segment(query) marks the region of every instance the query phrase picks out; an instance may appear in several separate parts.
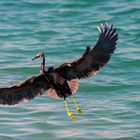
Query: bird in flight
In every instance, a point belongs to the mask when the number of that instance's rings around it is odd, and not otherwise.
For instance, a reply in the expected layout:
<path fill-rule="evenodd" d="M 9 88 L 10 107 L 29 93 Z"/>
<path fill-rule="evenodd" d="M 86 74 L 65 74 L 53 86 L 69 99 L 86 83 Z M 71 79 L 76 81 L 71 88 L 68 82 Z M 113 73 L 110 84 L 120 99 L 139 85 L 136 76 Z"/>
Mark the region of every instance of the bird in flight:
<path fill-rule="evenodd" d="M 118 38 L 118 33 L 116 32 L 116 28 L 113 27 L 113 23 L 109 28 L 107 24 L 103 25 L 101 23 L 101 27 L 97 27 L 99 31 L 99 37 L 97 42 L 95 46 L 93 47 L 88 46 L 82 56 L 72 62 L 68 62 L 61 65 L 57 67 L 53 67 L 45 68 L 45 57 L 44 53 L 39 53 L 31 60 L 34 60 L 38 58 L 42 58 L 41 69 L 40 73 L 37 75 L 29 78 L 13 86 L 4 88 L 0 88 L 0 104 L 4 104 L 13 105 L 26 101 L 33 99 L 35 98 L 33 97 L 39 96 L 45 94 L 46 90 L 48 90 L 48 95 L 53 98 L 58 99 L 63 98 L 64 100 L 64 104 L 66 108 L 67 115 L 73 120 L 76 120 L 76 116 L 70 111 L 69 110 L 67 104 L 66 99 L 71 96 L 73 100 L 78 113 L 82 115 L 82 112 L 77 102 L 74 97 L 74 93 L 76 93 L 78 89 L 79 83 L 78 84 L 78 79 L 85 79 L 96 75 L 104 65 L 106 65 L 115 49 L 116 49 L 116 46 Z"/>

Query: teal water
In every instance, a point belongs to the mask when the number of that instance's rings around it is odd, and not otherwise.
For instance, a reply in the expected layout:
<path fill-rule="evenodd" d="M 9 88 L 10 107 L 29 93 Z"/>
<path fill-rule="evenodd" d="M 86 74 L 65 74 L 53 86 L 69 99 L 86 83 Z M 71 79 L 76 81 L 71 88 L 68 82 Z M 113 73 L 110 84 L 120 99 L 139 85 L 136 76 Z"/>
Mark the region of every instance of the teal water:
<path fill-rule="evenodd" d="M 14 106 L 6 106 L 0 105 L 0 140 L 140 140 L 140 56 L 140 50 L 139 46 L 140 42 L 140 0 L 118 0 L 114 1 L 96 0 L 64 0 L 22 0 L 18 1 L 14 0 L 1 0 L 0 3 L 0 65 L 0 87 L 9 86 L 27 78 L 29 76 L 36 75 L 39 71 L 40 61 L 32 62 L 31 59 L 37 52 L 44 52 L 46 55 L 47 66 L 58 66 L 64 62 L 72 60 L 81 55 L 87 45 L 93 45 L 96 43 L 98 36 L 98 32 L 96 26 L 102 23 L 108 22 L 109 24 L 113 23 L 117 28 L 119 35 L 119 39 L 116 52 L 115 53 L 108 64 L 96 77 L 86 80 L 80 81 L 80 87 L 76 97 L 84 113 L 83 117 L 78 115 L 74 107 L 73 102 L 69 98 L 68 103 L 70 108 L 77 115 L 77 121 L 73 121 L 68 118 L 65 111 L 63 100 L 55 100 L 50 98 L 46 95 L 37 98 L 28 103 L 24 103 Z"/>

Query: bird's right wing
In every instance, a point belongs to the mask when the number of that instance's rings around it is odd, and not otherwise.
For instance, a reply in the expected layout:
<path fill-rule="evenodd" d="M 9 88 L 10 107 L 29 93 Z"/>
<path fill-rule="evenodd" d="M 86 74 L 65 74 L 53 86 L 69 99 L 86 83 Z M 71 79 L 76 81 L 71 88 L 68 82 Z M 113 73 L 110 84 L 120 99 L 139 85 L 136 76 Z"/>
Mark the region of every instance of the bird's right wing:
<path fill-rule="evenodd" d="M 97 42 L 95 46 L 91 48 L 89 47 L 88 46 L 85 52 L 80 58 L 75 60 L 71 62 L 65 63 L 60 66 L 55 68 L 55 72 L 62 76 L 63 77 L 68 80 L 75 79 L 80 79 L 87 78 L 93 76 L 95 76 L 98 71 L 105 65 L 106 65 L 110 58 L 112 53 L 113 53 L 116 48 L 116 46 L 118 38 L 118 33 L 116 32 L 116 28 L 113 28 L 113 24 L 109 29 L 106 23 L 106 25 L 105 26 L 101 25 L 101 27 L 98 27 L 99 33 L 99 37 Z"/>
<path fill-rule="evenodd" d="M 44 94 L 46 90 L 50 88 L 50 85 L 44 74 L 39 74 L 39 75 L 31 77 L 24 81 L 18 84 L 11 87 L 5 88 L 0 88 L 0 104 L 6 104 L 11 105 L 18 104 L 18 103 L 30 100 L 37 96 L 42 95 Z"/>

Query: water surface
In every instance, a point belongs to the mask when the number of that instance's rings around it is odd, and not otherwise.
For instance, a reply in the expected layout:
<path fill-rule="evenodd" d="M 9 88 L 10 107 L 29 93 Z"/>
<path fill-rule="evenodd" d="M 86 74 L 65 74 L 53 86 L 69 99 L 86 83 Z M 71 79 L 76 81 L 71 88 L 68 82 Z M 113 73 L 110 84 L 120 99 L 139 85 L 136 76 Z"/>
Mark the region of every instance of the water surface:
<path fill-rule="evenodd" d="M 0 105 L 0 140 L 46 140 L 117 140 L 140 140 L 140 69 L 139 71 L 140 63 L 140 50 L 139 46 L 140 42 L 139 35 L 140 37 L 140 0 L 135 0 L 131 1 L 127 0 L 108 1 L 76 0 L 65 0 L 67 1 L 57 0 L 52 1 L 50 0 L 23 0 L 19 1 L 13 0 L 1 0 L 0 3 L 0 60 L 0 87 L 9 86 L 23 80 L 29 76 L 36 75 L 39 71 L 40 61 L 32 62 L 31 59 L 37 52 L 44 52 L 46 55 L 47 66 L 57 66 L 67 61 L 70 61 L 81 55 L 88 44 L 92 46 L 96 43 L 98 36 L 98 32 L 96 26 L 102 23 L 108 22 L 109 24 L 113 23 L 117 28 L 119 35 L 119 39 L 116 52 L 115 53 L 106 67 L 95 77 L 88 80 L 80 81 L 80 87 L 76 97 L 84 113 L 83 117 L 78 115 L 70 98 L 68 101 L 69 107 L 77 117 L 77 121 L 71 121 L 66 114 L 63 100 L 55 100 L 50 98 L 46 95 L 39 97 L 32 101 L 14 106 L 6 106 Z"/>

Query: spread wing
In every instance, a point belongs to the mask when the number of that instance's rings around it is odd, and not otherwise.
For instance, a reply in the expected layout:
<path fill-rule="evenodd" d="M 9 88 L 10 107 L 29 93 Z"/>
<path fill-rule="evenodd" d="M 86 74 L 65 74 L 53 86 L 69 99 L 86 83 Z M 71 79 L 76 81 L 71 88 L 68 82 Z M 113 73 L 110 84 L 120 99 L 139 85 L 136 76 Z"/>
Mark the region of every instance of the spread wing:
<path fill-rule="evenodd" d="M 29 78 L 21 83 L 18 84 L 14 86 L 6 88 L 0 88 L 0 104 L 5 104 L 12 105 L 17 104 L 24 101 L 30 100 L 37 96 L 44 94 L 46 90 L 50 88 L 50 84 L 49 83 L 45 77 L 45 75 L 43 74 L 42 74 Z"/>
<path fill-rule="evenodd" d="M 116 47 L 115 47 L 117 43 L 116 41 L 118 40 L 118 35 L 115 27 L 114 29 L 112 24 L 110 28 L 109 29 L 106 23 L 105 26 L 101 25 L 101 27 L 97 27 L 99 31 L 99 36 L 98 40 L 96 44 L 93 48 L 87 47 L 87 48 L 82 57 L 74 61 L 69 63 L 65 63 L 55 69 L 55 71 L 61 75 L 63 77 L 68 80 L 74 79 L 79 78 L 77 79 L 85 78 L 96 75 L 96 74 L 109 60 Z"/>

